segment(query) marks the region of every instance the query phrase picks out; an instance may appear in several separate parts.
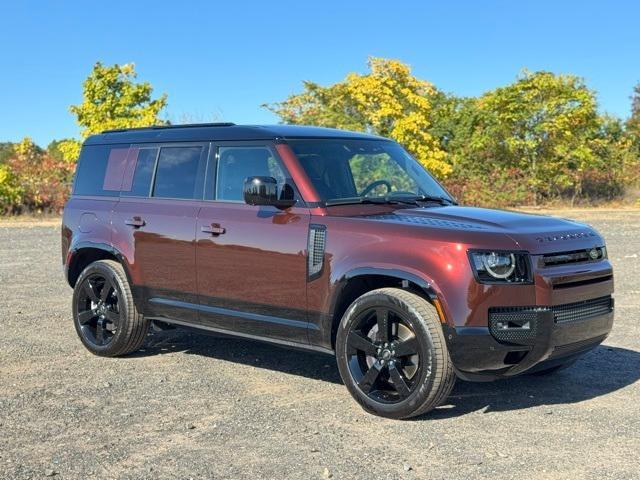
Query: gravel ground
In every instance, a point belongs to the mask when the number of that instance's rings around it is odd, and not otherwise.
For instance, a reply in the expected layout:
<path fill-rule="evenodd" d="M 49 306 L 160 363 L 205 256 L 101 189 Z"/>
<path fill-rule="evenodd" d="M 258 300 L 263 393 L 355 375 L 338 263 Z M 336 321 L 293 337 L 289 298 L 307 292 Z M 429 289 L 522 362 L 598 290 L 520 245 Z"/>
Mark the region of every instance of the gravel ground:
<path fill-rule="evenodd" d="M 526 377 L 486 384 L 458 382 L 447 404 L 426 417 L 410 421 L 392 421 L 368 415 L 353 402 L 342 384 L 333 357 L 285 350 L 257 343 L 175 330 L 152 335 L 144 350 L 127 358 L 107 359 L 92 356 L 77 340 L 70 314 L 71 291 L 61 273 L 58 226 L 0 223 L 0 478 L 15 479 L 40 478 L 318 478 L 429 478 L 625 479 L 640 478 L 640 288 L 636 282 L 640 261 L 640 211 L 571 212 L 561 215 L 588 221 L 605 234 L 616 273 L 616 324 L 605 344 L 581 359 L 574 367 L 550 377 Z"/>

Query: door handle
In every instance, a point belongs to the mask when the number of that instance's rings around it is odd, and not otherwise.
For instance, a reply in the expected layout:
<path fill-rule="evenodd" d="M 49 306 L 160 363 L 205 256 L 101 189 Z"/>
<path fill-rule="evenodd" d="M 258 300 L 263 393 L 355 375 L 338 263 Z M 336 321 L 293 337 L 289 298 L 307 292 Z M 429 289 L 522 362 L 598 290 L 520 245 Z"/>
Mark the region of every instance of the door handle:
<path fill-rule="evenodd" d="M 200 230 L 204 233 L 208 233 L 212 235 L 218 235 L 223 234 L 227 231 L 226 230 L 225 228 L 220 226 L 221 225 L 217 223 L 213 223 L 209 225 L 203 225 Z"/>
<path fill-rule="evenodd" d="M 135 217 L 128 219 L 125 220 L 124 223 L 135 228 L 139 228 L 145 225 L 146 223 L 141 217 L 135 216 Z"/>

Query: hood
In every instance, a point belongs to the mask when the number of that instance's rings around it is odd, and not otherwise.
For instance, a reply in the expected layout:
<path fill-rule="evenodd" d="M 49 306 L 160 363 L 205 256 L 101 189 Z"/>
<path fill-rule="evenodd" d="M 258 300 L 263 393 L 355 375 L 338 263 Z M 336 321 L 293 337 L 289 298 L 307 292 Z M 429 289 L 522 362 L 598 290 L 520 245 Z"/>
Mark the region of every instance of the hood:
<path fill-rule="evenodd" d="M 543 253 L 567 251 L 604 245 L 604 241 L 597 231 L 588 225 L 571 220 L 555 217 L 509 211 L 459 206 L 444 206 L 440 207 L 398 209 L 391 213 L 372 215 L 376 219 L 386 221 L 417 224 L 445 229 L 504 234 L 511 238 L 519 248 L 534 253 Z"/>

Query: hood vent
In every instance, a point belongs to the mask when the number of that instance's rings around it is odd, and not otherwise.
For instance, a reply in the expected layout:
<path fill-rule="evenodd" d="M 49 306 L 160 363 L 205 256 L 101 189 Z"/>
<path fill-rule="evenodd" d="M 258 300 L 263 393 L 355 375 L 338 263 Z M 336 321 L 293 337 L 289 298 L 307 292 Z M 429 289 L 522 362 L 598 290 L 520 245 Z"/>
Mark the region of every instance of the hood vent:
<path fill-rule="evenodd" d="M 404 223 L 426 225 L 434 227 L 472 230 L 480 230 L 484 229 L 482 226 L 448 220 L 441 219 L 423 216 L 413 215 L 383 214 L 371 215 L 364 217 L 370 219 L 388 221 L 392 221 Z"/>

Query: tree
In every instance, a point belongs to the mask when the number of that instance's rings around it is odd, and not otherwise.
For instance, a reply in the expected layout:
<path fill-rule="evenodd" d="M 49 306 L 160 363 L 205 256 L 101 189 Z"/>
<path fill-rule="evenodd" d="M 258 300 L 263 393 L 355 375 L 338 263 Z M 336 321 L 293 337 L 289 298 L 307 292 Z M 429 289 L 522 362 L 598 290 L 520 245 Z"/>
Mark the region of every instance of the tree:
<path fill-rule="evenodd" d="M 593 166 L 598 160 L 592 142 L 598 135 L 600 124 L 594 92 L 588 89 L 580 78 L 569 75 L 558 75 L 548 72 L 530 72 L 524 71 L 514 83 L 487 93 L 475 100 L 465 111 L 465 122 L 452 146 L 454 167 L 478 177 L 490 178 L 497 172 L 520 172 L 534 204 L 542 197 L 556 194 L 568 189 L 581 193 L 581 173 Z"/>
<path fill-rule="evenodd" d="M 6 165 L 10 170 L 7 180 L 14 189 L 12 211 L 18 211 L 23 208 L 33 211 L 39 210 L 60 211 L 69 193 L 74 167 L 72 163 L 52 156 L 33 143 L 29 137 L 25 137 L 20 143 L 15 144 L 13 155 L 7 161 Z"/>
<path fill-rule="evenodd" d="M 5 214 L 13 211 L 16 205 L 19 205 L 22 201 L 22 193 L 23 193 L 13 172 L 9 166 L 4 164 L 0 164 L 0 213 Z"/>
<path fill-rule="evenodd" d="M 409 66 L 398 61 L 372 57 L 368 61 L 370 72 L 364 75 L 351 73 L 342 81 L 326 87 L 308 81 L 303 83 L 303 92 L 289 96 L 285 101 L 264 106 L 280 117 L 285 123 L 314 125 L 368 132 L 392 138 L 402 144 L 426 167 L 441 178 L 446 177 L 451 171 L 445 152 L 441 149 L 438 140 L 428 132 L 431 125 L 430 116 L 432 110 L 431 97 L 437 92 L 431 84 L 413 76 Z"/>
<path fill-rule="evenodd" d="M 136 75 L 134 63 L 119 65 L 105 66 L 98 61 L 83 84 L 83 103 L 69 107 L 71 112 L 77 116 L 77 122 L 81 128 L 81 137 L 85 138 L 92 134 L 111 129 L 140 127 L 166 123 L 158 117 L 166 105 L 167 97 L 165 93 L 156 99 L 152 99 L 153 88 L 149 82 L 135 83 Z M 80 142 L 73 141 L 62 141 L 57 147 L 63 154 L 64 158 L 68 160 L 75 160 L 79 154 Z"/>
<path fill-rule="evenodd" d="M 13 153 L 14 151 L 14 144 L 10 142 L 0 142 L 0 164 L 4 163 Z"/>
<path fill-rule="evenodd" d="M 631 115 L 626 124 L 626 129 L 634 149 L 636 155 L 640 156 L 640 83 L 634 87 L 634 92 L 631 98 L 632 102 Z"/>

